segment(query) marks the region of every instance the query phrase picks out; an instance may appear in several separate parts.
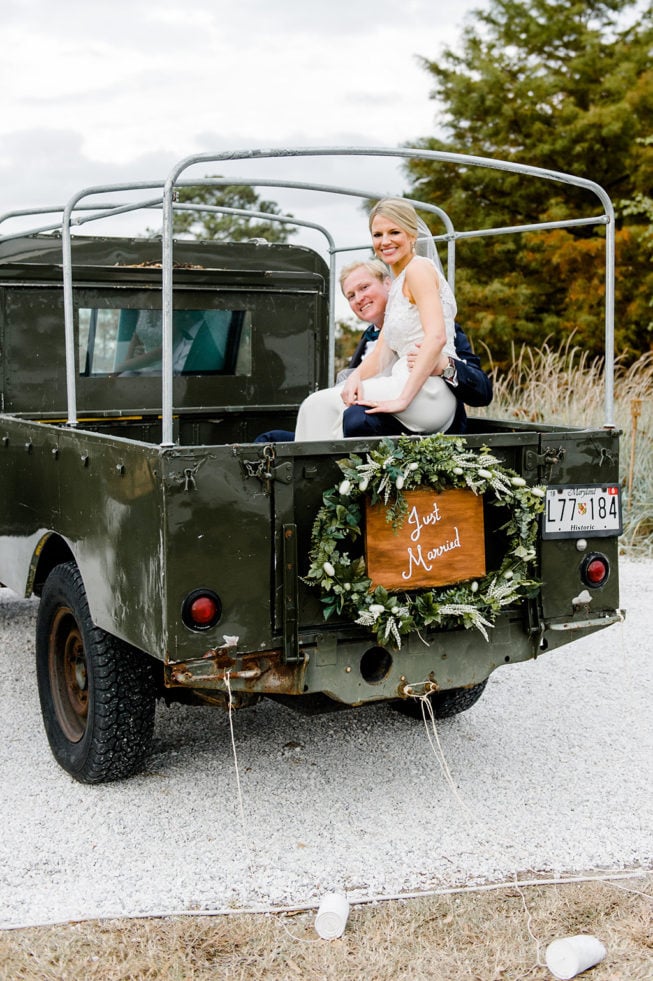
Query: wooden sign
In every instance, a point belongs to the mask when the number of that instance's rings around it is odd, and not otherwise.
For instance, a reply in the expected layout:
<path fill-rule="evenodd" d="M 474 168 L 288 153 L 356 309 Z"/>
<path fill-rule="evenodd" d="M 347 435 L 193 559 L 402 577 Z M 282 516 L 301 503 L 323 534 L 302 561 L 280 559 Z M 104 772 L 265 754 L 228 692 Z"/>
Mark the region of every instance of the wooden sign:
<path fill-rule="evenodd" d="M 405 492 L 409 510 L 403 524 L 397 531 L 386 519 L 387 509 L 381 502 L 372 507 L 368 499 L 366 509 L 366 550 L 367 574 L 374 586 L 380 585 L 391 590 L 407 590 L 436 587 L 485 576 L 486 571 L 484 534 L 483 499 L 470 490 L 452 489 L 437 493 L 429 488 Z"/>

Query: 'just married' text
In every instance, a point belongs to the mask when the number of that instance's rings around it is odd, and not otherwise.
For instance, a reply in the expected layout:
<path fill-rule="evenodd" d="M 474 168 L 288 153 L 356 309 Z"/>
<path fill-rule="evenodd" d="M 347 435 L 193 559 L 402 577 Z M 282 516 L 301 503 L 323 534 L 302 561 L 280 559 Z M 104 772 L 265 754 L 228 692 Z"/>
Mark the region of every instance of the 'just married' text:
<path fill-rule="evenodd" d="M 366 519 L 366 542 L 367 572 L 374 586 L 381 585 L 386 588 L 411 590 L 419 588 L 441 586 L 485 575 L 483 500 L 471 491 L 454 489 L 437 493 L 432 490 L 421 489 L 407 492 L 408 514 L 402 526 L 395 531 L 386 519 L 386 510 L 383 505 L 367 506 Z"/>

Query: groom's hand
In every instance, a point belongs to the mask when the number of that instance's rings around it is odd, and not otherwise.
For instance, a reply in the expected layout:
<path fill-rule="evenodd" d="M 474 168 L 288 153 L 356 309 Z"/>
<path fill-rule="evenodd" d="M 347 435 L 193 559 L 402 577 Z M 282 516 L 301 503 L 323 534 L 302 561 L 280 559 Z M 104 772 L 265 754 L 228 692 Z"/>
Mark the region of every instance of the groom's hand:
<path fill-rule="evenodd" d="M 409 371 L 413 370 L 421 345 L 421 343 L 416 342 L 408 353 L 407 360 Z M 442 353 L 435 367 L 431 373 L 434 376 L 440 376 L 449 363 L 448 355 Z"/>

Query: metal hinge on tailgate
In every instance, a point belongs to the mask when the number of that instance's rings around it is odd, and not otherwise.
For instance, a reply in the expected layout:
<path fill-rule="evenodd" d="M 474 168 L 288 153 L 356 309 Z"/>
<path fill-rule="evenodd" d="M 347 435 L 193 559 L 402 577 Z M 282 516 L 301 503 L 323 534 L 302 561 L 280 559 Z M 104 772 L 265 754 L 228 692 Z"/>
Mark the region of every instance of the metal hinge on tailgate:
<path fill-rule="evenodd" d="M 254 460 L 240 459 L 240 464 L 245 476 L 256 478 L 261 481 L 264 491 L 268 496 L 271 492 L 271 485 L 274 480 L 286 484 L 292 483 L 293 477 L 293 465 L 291 461 L 286 461 L 275 466 L 275 453 L 274 446 L 270 444 L 265 444 L 262 451 L 262 456 Z M 234 455 L 238 455 L 238 448 L 234 446 Z"/>
<path fill-rule="evenodd" d="M 284 663 L 292 663 L 303 660 L 299 650 L 298 613 L 298 567 L 297 544 L 297 526 L 293 523 L 285 523 L 282 528 L 283 594 L 283 629 Z"/>
<path fill-rule="evenodd" d="M 550 482 L 553 467 L 563 460 L 566 454 L 566 449 L 563 447 L 547 447 L 540 453 L 532 449 L 526 449 L 524 456 L 524 470 L 532 472 L 537 472 L 545 482 Z"/>

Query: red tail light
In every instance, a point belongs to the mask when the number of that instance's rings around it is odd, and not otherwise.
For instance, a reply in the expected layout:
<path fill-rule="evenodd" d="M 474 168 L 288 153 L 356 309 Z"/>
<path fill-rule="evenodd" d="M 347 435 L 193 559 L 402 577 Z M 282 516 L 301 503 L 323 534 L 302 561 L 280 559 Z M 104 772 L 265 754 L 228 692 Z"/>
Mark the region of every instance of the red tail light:
<path fill-rule="evenodd" d="M 182 619 L 185 625 L 190 629 L 198 631 L 209 630 L 219 622 L 222 611 L 221 601 L 216 593 L 208 589 L 196 589 L 187 596 L 182 606 Z"/>
<path fill-rule="evenodd" d="M 604 585 L 609 577 L 610 571 L 610 567 L 607 557 L 600 553 L 591 553 L 585 557 L 581 566 L 581 576 L 584 583 L 590 588 L 598 588 Z"/>

